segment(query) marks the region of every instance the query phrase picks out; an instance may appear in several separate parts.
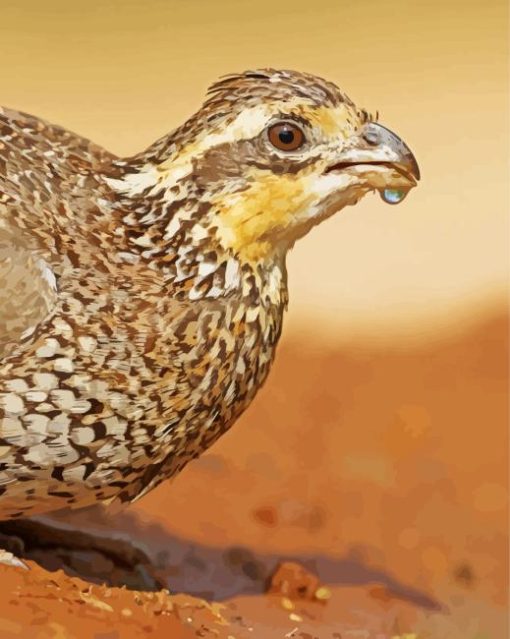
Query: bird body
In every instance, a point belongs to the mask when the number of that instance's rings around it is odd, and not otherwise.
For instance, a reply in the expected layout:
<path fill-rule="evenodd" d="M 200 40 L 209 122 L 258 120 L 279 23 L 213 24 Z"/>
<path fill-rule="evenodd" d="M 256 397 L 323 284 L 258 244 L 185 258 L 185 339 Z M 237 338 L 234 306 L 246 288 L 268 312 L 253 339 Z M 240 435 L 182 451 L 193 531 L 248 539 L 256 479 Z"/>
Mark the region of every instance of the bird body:
<path fill-rule="evenodd" d="M 333 84 L 296 72 L 263 70 L 227 77 L 213 86 L 204 107 L 181 127 L 133 158 L 120 159 L 70 132 L 21 113 L 0 108 L 0 271 L 1 295 L 0 346 L 4 349 L 0 372 L 0 519 L 21 517 L 66 507 L 81 507 L 100 501 L 132 501 L 169 477 L 211 445 L 245 410 L 268 375 L 280 334 L 288 297 L 285 257 L 292 244 L 316 224 L 375 188 L 414 186 L 419 173 L 413 156 L 402 142 L 360 110 Z"/>

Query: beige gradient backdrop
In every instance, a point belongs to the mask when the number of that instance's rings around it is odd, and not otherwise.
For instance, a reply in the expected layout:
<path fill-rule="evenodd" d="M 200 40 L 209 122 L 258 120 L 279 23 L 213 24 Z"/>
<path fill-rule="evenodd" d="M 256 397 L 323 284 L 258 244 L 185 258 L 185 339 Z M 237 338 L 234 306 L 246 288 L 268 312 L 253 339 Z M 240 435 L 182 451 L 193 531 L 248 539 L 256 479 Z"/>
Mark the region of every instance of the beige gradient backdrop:
<path fill-rule="evenodd" d="M 507 3 L 503 0 L 436 0 L 413 2 L 409 0 L 221 1 L 177 0 L 120 1 L 0 0 L 0 103 L 34 113 L 71 128 L 121 154 L 134 153 L 178 124 L 200 105 L 206 86 L 220 74 L 262 66 L 288 67 L 314 72 L 337 82 L 357 102 L 372 111 L 379 110 L 382 122 L 397 131 L 415 152 L 422 169 L 423 181 L 401 206 L 389 207 L 373 195 L 316 230 L 295 249 L 290 261 L 291 295 L 290 325 L 320 317 L 332 323 L 335 335 L 349 335 L 356 329 L 374 337 L 394 332 L 411 338 L 469 321 L 502 298 L 507 274 L 508 206 L 507 187 L 508 155 Z"/>

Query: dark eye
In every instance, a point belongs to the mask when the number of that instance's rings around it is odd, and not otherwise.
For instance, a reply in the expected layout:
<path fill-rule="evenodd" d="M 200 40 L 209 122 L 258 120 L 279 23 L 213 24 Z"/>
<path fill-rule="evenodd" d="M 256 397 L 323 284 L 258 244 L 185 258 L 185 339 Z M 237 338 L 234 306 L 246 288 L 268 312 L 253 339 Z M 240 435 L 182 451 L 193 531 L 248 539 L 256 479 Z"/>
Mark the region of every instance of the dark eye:
<path fill-rule="evenodd" d="M 305 137 L 303 132 L 300 127 L 295 124 L 286 122 L 283 122 L 272 125 L 268 130 L 268 136 L 272 145 L 278 149 L 284 151 L 295 151 L 303 145 L 305 141 Z"/>

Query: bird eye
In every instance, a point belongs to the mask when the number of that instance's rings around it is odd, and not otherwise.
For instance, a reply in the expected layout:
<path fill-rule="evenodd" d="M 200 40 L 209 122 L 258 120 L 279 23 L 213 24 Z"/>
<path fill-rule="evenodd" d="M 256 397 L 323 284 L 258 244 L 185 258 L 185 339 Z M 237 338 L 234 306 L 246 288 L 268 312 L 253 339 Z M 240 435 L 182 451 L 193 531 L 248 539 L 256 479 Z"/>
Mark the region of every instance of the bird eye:
<path fill-rule="evenodd" d="M 272 125 L 268 130 L 268 136 L 272 145 L 278 149 L 284 151 L 295 151 L 303 145 L 305 141 L 305 137 L 303 132 L 300 127 L 295 124 L 286 122 L 283 122 Z"/>

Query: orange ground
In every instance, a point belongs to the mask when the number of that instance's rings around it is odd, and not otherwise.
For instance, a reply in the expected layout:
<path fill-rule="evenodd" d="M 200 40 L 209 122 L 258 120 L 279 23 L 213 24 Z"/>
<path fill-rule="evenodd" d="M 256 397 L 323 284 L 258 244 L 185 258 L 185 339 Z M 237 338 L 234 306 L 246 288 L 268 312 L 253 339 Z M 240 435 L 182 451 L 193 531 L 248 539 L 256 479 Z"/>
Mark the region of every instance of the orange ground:
<path fill-rule="evenodd" d="M 507 422 L 506 317 L 495 315 L 472 330 L 409 349 L 399 344 L 367 348 L 361 343 L 325 345 L 307 333 L 283 340 L 271 378 L 250 411 L 206 456 L 190 465 L 174 482 L 163 485 L 123 514 L 101 515 L 77 512 L 74 525 L 134 540 L 151 556 L 159 575 L 177 595 L 146 593 L 94 586 L 61 573 L 46 572 L 30 561 L 31 572 L 1 568 L 4 597 L 0 600 L 0 638 L 121 639 L 152 636 L 165 637 L 331 639 L 383 639 L 414 634 L 420 639 L 503 639 L 506 635 L 505 615 L 507 572 Z M 293 600 L 281 594 L 263 594 L 269 576 L 279 560 L 294 559 L 316 573 L 332 594 L 327 602 Z M 198 595 L 217 603 L 205 604 Z"/>

